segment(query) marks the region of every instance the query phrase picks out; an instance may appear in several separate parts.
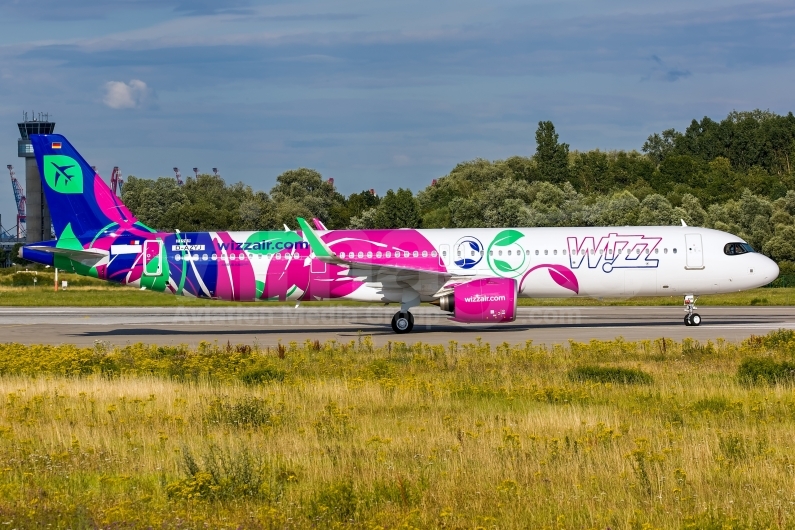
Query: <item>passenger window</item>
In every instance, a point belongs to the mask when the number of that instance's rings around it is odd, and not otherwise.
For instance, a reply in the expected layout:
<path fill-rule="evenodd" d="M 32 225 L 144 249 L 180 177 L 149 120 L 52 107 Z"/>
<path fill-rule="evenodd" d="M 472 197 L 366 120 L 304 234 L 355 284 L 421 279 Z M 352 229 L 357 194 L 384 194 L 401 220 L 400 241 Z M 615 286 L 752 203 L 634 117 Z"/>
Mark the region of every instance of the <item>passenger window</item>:
<path fill-rule="evenodd" d="M 525 253 L 525 255 L 529 256 L 530 255 L 530 251 L 528 250 L 526 250 Z"/>
<path fill-rule="evenodd" d="M 557 250 L 555 250 L 557 249 L 553 250 L 553 254 L 556 255 L 557 255 Z"/>
<path fill-rule="evenodd" d="M 416 258 L 419 256 L 418 251 L 413 251 L 413 257 Z"/>
<path fill-rule="evenodd" d="M 508 250 L 507 253 L 508 256 L 512 255 L 511 254 L 511 250 Z"/>
<path fill-rule="evenodd" d="M 499 256 L 502 256 L 502 250 L 499 250 L 498 253 Z"/>
<path fill-rule="evenodd" d="M 664 254 L 667 254 L 668 253 L 668 249 L 666 247 L 664 250 Z"/>
<path fill-rule="evenodd" d="M 373 256 L 372 252 L 370 251 L 368 251 L 367 254 L 367 258 L 372 258 Z"/>
<path fill-rule="evenodd" d="M 672 251 L 675 255 L 677 253 L 677 249 L 675 248 L 674 247 Z"/>
<path fill-rule="evenodd" d="M 655 248 L 654 252 L 655 254 L 659 254 L 659 249 L 657 248 Z"/>
<path fill-rule="evenodd" d="M 564 256 L 565 254 L 566 256 L 567 252 L 564 248 L 563 253 Z"/>
<path fill-rule="evenodd" d="M 548 255 L 548 250 L 544 250 L 544 255 Z"/>
<path fill-rule="evenodd" d="M 422 251 L 422 257 L 426 258 L 427 256 L 428 258 L 428 252 L 426 251 Z"/>
<path fill-rule="evenodd" d="M 377 251 L 376 254 L 376 258 L 380 258 L 382 257 L 382 253 L 381 251 Z"/>
<path fill-rule="evenodd" d="M 438 257 L 438 255 L 436 251 L 432 251 L 431 256 L 434 257 Z"/>
<path fill-rule="evenodd" d="M 385 255 L 387 259 L 388 258 L 391 258 L 391 251 L 387 251 Z"/>
<path fill-rule="evenodd" d="M 539 255 L 539 250 L 535 250 L 535 255 Z"/>

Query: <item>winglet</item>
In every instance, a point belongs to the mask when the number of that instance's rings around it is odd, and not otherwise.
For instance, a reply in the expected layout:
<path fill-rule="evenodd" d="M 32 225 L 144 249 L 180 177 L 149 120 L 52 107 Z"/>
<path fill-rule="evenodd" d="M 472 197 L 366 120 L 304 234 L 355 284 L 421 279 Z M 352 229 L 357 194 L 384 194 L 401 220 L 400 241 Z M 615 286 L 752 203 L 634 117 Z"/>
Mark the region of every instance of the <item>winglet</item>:
<path fill-rule="evenodd" d="M 297 220 L 305 238 L 309 244 L 316 257 L 322 260 L 335 260 L 337 257 L 326 244 L 316 234 L 305 219 L 299 217 Z"/>

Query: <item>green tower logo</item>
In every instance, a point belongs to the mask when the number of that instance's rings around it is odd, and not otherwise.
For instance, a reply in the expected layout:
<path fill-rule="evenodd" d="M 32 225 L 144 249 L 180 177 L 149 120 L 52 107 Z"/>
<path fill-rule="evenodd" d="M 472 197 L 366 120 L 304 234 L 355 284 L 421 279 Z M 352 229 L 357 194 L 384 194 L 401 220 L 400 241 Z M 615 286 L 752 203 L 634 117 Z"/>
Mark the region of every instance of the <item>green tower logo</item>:
<path fill-rule="evenodd" d="M 59 193 L 66 194 L 83 194 L 83 175 L 82 170 L 78 162 L 69 156 L 61 155 L 45 155 L 43 158 L 44 174 L 45 180 L 50 188 Z"/>

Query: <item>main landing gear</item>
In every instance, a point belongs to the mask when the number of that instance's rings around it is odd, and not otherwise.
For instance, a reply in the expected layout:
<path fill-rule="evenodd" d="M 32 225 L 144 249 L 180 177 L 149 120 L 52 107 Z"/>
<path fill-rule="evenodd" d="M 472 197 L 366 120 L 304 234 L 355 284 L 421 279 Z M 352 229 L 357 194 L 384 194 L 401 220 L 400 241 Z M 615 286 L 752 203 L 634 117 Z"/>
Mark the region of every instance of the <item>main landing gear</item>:
<path fill-rule="evenodd" d="M 408 333 L 413 330 L 414 320 L 413 315 L 407 311 L 399 311 L 392 317 L 391 325 L 394 332 L 398 334 Z"/>
<path fill-rule="evenodd" d="M 699 326 L 701 323 L 701 318 L 699 314 L 694 312 L 697 307 L 695 306 L 696 296 L 694 295 L 685 295 L 684 300 L 685 311 L 687 314 L 684 318 L 684 322 L 686 326 Z"/>

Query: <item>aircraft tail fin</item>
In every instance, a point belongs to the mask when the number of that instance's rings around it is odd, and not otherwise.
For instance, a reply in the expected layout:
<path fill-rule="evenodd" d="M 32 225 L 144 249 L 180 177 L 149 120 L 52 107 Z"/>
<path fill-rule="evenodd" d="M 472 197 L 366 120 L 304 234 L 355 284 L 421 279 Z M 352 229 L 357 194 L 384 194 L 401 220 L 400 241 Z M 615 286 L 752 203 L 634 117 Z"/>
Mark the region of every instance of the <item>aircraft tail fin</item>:
<path fill-rule="evenodd" d="M 48 135 L 31 135 L 30 138 L 37 162 L 43 189 L 50 210 L 52 222 L 58 239 L 67 231 L 68 237 L 93 237 L 106 232 L 112 232 L 120 227 L 129 227 L 136 223 L 136 219 L 128 209 L 64 136 L 55 134 Z"/>

